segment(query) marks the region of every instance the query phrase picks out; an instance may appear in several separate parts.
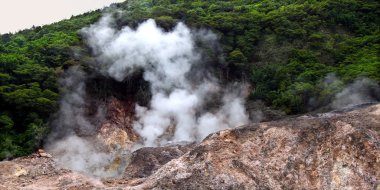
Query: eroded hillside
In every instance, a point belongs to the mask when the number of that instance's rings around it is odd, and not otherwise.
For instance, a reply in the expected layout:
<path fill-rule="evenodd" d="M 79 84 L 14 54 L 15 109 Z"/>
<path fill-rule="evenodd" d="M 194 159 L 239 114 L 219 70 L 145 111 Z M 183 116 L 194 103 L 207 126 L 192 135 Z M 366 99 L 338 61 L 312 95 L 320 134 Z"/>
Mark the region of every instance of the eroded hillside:
<path fill-rule="evenodd" d="M 127 189 L 246 189 L 378 189 L 380 185 L 380 104 L 375 105 L 365 106 L 346 111 L 338 111 L 315 115 L 307 115 L 270 122 L 251 124 L 234 129 L 229 129 L 211 134 L 199 144 L 169 145 L 165 147 L 149 148 L 143 148 L 133 152 L 127 161 L 127 166 L 120 177 L 114 178 L 96 178 L 76 172 L 64 169 L 60 169 L 54 161 L 55 155 L 50 158 L 45 154 L 37 153 L 10 161 L 0 162 L 0 189 L 91 189 L 95 188 L 106 189 L 120 188 Z"/>

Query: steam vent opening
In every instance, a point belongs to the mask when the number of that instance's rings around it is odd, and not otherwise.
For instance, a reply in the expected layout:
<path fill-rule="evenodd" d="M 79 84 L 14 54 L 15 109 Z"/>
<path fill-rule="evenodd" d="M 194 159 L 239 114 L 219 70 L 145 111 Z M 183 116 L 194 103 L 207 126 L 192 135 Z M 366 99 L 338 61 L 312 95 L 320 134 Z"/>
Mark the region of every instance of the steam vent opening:
<path fill-rule="evenodd" d="M 126 77 L 123 81 L 118 81 L 110 77 L 104 76 L 98 73 L 86 79 L 86 90 L 87 94 L 92 98 L 89 99 L 95 99 L 101 101 L 105 101 L 111 97 L 123 101 L 132 101 L 141 105 L 147 106 L 151 97 L 151 94 L 149 90 L 149 83 L 143 79 L 143 72 L 141 71 L 135 73 L 130 76 Z"/>

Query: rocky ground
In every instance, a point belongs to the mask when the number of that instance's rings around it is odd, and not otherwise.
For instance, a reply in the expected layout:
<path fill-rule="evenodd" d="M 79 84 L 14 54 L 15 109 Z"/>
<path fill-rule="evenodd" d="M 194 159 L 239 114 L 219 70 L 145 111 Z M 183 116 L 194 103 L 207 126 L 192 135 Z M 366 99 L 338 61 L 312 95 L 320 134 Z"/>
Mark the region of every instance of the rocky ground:
<path fill-rule="evenodd" d="M 210 135 L 199 144 L 170 145 L 166 147 L 150 148 L 143 148 L 133 152 L 129 158 L 127 166 L 123 175 L 117 178 L 99 179 L 65 169 L 60 169 L 54 161 L 54 156 L 41 151 L 26 157 L 0 162 L 0 189 L 131 189 L 375 189 L 380 190 L 380 104 L 353 109 L 313 115 L 307 115 L 268 122 L 258 123 L 218 132 Z"/>

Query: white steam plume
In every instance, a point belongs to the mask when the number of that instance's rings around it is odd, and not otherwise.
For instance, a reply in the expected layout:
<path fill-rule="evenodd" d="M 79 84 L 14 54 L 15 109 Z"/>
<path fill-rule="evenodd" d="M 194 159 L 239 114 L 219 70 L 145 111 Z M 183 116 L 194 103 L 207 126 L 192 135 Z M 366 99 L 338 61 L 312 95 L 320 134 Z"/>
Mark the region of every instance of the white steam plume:
<path fill-rule="evenodd" d="M 352 83 L 347 85 L 342 91 L 335 95 L 335 99 L 332 103 L 332 108 L 337 109 L 349 107 L 361 104 L 369 103 L 373 103 L 378 101 L 380 97 L 380 86 L 374 81 L 367 78 L 359 78 Z"/>
<path fill-rule="evenodd" d="M 375 81 L 365 77 L 360 77 L 354 80 L 353 82 L 346 84 L 334 73 L 328 73 L 325 77 L 321 83 L 320 87 L 322 91 L 320 92 L 319 96 L 311 98 L 308 104 L 315 108 L 318 108 L 318 106 L 327 106 L 328 109 L 332 109 L 337 110 L 349 108 L 359 105 L 363 104 L 379 102 L 380 98 L 380 86 Z"/>
<path fill-rule="evenodd" d="M 243 87 L 236 87 L 227 89 L 220 86 L 215 78 L 208 73 L 200 71 L 193 66 L 202 64 L 202 57 L 195 45 L 195 39 L 206 43 L 215 42 L 218 38 L 211 32 L 202 31 L 202 34 L 192 31 L 182 23 L 178 23 L 176 27 L 170 32 L 165 32 L 157 26 L 154 20 L 150 19 L 143 23 L 134 30 L 128 27 L 118 30 L 112 27 L 113 21 L 110 16 L 106 16 L 97 23 L 81 31 L 96 55 L 98 61 L 96 66 L 102 73 L 122 82 L 128 76 L 137 70 L 144 70 L 144 80 L 150 83 L 150 88 L 152 95 L 148 108 L 136 105 L 136 119 L 134 123 L 134 128 L 143 139 L 145 146 L 156 146 L 170 142 L 189 141 L 200 140 L 210 133 L 223 129 L 239 126 L 249 122 L 244 106 L 244 97 L 241 92 Z M 206 107 L 211 103 L 218 102 L 215 98 L 219 100 L 220 106 L 212 109 Z"/>
<path fill-rule="evenodd" d="M 53 129 L 45 145 L 46 150 L 54 155 L 53 157 L 61 167 L 67 168 L 97 176 L 103 176 L 108 175 L 105 171 L 105 166 L 109 165 L 112 161 L 113 155 L 106 153 L 97 139 L 92 137 L 96 132 L 96 126 L 92 124 L 97 120 L 102 120 L 104 116 L 101 109 L 98 108 L 98 113 L 92 119 L 95 121 L 92 121 L 85 116 L 85 101 L 86 97 L 85 86 L 85 81 L 86 75 L 77 65 L 69 69 L 61 81 L 61 85 L 63 88 L 62 97 L 60 103 L 60 108 L 57 114 L 57 118 L 53 121 Z"/>

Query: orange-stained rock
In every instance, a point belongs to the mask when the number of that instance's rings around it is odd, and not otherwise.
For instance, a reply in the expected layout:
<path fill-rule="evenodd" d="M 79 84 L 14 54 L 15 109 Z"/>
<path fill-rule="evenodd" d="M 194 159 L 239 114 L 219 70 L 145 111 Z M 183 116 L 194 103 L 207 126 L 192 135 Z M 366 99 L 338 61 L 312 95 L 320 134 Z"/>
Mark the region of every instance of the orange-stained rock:
<path fill-rule="evenodd" d="M 123 101 L 113 98 L 107 102 L 107 111 L 105 119 L 100 125 L 98 130 L 97 137 L 108 146 L 111 150 L 120 149 L 128 149 L 138 140 L 138 136 L 134 130 L 132 125 L 134 114 L 134 110 L 135 106 L 133 102 L 129 101 Z"/>

